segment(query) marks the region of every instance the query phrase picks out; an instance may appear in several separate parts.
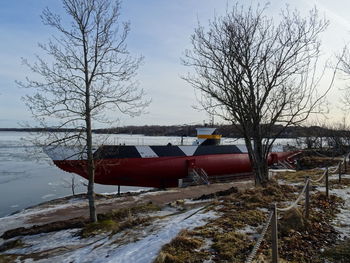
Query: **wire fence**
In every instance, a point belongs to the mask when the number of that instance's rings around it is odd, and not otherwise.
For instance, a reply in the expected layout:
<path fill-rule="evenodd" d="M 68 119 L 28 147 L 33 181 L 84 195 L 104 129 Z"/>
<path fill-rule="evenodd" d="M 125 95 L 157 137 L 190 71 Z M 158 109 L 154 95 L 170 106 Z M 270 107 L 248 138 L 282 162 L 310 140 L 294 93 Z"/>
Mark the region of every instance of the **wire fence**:
<path fill-rule="evenodd" d="M 281 208 L 277 207 L 277 204 L 275 203 L 271 206 L 269 215 L 265 223 L 262 231 L 251 252 L 245 262 L 246 263 L 252 263 L 257 253 L 270 225 L 271 227 L 272 253 L 272 263 L 277 263 L 279 255 L 278 250 L 278 212 L 285 212 L 290 210 L 296 207 L 304 196 L 305 202 L 305 217 L 307 220 L 309 216 L 310 204 L 310 186 L 312 182 L 314 184 L 322 182 L 325 178 L 326 195 L 329 199 L 329 173 L 339 173 L 339 182 L 341 182 L 342 168 L 343 166 L 346 173 L 347 167 L 347 159 L 349 159 L 350 154 L 345 156 L 343 161 L 339 162 L 339 163 L 334 169 L 330 169 L 326 168 L 322 175 L 316 179 L 311 179 L 308 175 L 305 179 L 305 183 L 303 188 L 293 203 L 286 207 Z"/>

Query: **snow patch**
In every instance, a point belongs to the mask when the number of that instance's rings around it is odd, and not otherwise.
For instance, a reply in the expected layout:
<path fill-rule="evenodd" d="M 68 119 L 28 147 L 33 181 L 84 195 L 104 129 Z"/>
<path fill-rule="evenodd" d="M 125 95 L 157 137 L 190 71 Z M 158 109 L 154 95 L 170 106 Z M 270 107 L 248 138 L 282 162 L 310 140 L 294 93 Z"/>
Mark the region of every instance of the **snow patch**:
<path fill-rule="evenodd" d="M 331 189 L 330 188 L 329 193 L 337 196 L 342 198 L 345 202 L 342 208 L 340 208 L 340 211 L 336 216 L 332 223 L 335 229 L 340 233 L 340 237 L 341 239 L 350 238 L 350 197 L 349 199 L 350 193 L 350 187 L 346 187 L 348 188 L 340 189 Z M 323 186 L 319 186 L 321 187 L 317 187 L 317 190 L 321 192 L 325 192 L 326 190 L 327 189 Z"/>
<path fill-rule="evenodd" d="M 140 263 L 150 263 L 154 261 L 163 245 L 170 242 L 182 229 L 191 229 L 205 224 L 208 219 L 218 217 L 213 211 L 204 212 L 203 207 L 187 211 L 181 214 L 171 215 L 165 218 L 155 221 L 153 225 L 145 227 L 140 231 L 138 229 L 139 236 L 133 236 L 132 230 L 128 230 L 117 234 L 111 237 L 107 234 L 85 239 L 76 236 L 76 230 L 65 230 L 53 233 L 24 237 L 23 240 L 28 247 L 10 250 L 5 252 L 15 254 L 41 252 L 60 247 L 71 247 L 72 249 L 53 256 L 49 258 L 36 261 L 37 262 L 76 262 L 85 263 L 89 262 L 98 263 L 123 263 L 127 262 Z M 119 240 L 124 238 L 124 241 L 120 242 Z"/>
<path fill-rule="evenodd" d="M 43 196 L 40 198 L 45 199 L 55 196 L 55 194 L 48 194 Z"/>
<path fill-rule="evenodd" d="M 192 214 L 199 211 L 200 209 L 191 210 L 183 214 L 174 217 L 168 222 L 163 222 L 161 229 L 157 232 L 150 235 L 145 238 L 138 241 L 121 247 L 114 251 L 110 256 L 108 260 L 94 262 L 106 262 L 115 263 L 122 262 L 120 263 L 129 262 L 140 263 L 151 262 L 155 259 L 163 245 L 169 242 L 183 229 L 192 229 L 198 226 L 205 224 L 207 219 L 212 218 L 215 216 L 214 212 Z"/>
<path fill-rule="evenodd" d="M 347 189 L 332 189 L 331 188 L 330 193 L 338 196 L 345 200 L 344 206 L 342 207 L 336 217 L 332 222 L 335 228 L 340 234 L 340 238 L 344 239 L 350 237 L 350 197 L 349 199 L 350 193 L 350 188 L 345 188 Z"/>

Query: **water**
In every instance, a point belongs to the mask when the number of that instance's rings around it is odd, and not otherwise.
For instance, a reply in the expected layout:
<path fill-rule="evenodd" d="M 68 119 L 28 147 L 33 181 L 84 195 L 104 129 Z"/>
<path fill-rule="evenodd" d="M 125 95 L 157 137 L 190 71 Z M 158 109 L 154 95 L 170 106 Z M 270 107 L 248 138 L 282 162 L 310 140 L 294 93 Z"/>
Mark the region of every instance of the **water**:
<path fill-rule="evenodd" d="M 31 145 L 21 139 L 29 136 L 29 133 L 19 132 L 0 132 L 0 217 L 7 215 L 19 210 L 47 201 L 72 194 L 70 186 L 71 179 L 74 175 L 63 171 L 53 165 L 52 161 L 38 148 Z M 86 186 L 87 180 L 79 176 L 75 175 L 76 189 L 76 193 L 86 192 Z M 98 193 L 109 193 L 117 191 L 117 186 L 111 186 L 95 184 L 95 191 Z M 144 188 L 121 186 L 121 192 L 133 191 Z M 131 142 L 131 136 L 126 136 Z M 119 136 L 118 141 L 122 142 Z"/>
<path fill-rule="evenodd" d="M 76 193 L 86 192 L 86 185 L 87 181 L 82 177 L 65 172 L 54 166 L 51 160 L 39 148 L 21 139 L 29 137 L 29 133 L 21 132 L 0 132 L 0 217 L 4 216 L 19 210 L 47 201 L 72 194 L 70 187 L 72 176 L 75 176 L 75 181 L 77 185 Z M 105 144 L 145 145 L 165 145 L 169 142 L 176 146 L 182 142 L 180 137 L 153 136 L 131 135 L 118 135 L 94 135 L 94 137 Z M 97 193 L 109 193 L 117 191 L 117 186 L 110 186 L 95 184 L 95 189 Z M 245 142 L 241 139 L 223 138 L 221 144 L 242 144 Z M 134 191 L 146 188 L 121 186 L 121 192 Z M 182 144 L 191 145 L 195 139 L 194 137 L 185 137 Z M 293 143 L 288 140 L 277 141 L 282 144 Z"/>

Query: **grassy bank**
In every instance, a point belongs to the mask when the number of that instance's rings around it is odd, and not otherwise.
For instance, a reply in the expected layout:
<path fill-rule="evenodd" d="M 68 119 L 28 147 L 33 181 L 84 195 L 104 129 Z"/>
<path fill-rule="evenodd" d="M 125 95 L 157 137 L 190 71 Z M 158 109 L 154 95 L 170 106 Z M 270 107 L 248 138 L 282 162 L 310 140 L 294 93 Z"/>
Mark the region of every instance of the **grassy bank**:
<path fill-rule="evenodd" d="M 231 194 L 225 197 L 214 199 L 212 207 L 220 216 L 207 224 L 190 231 L 183 231 L 174 239 L 163 247 L 154 263 L 203 262 L 207 260 L 211 262 L 244 262 L 253 248 L 257 237 L 255 233 L 260 233 L 263 225 L 267 218 L 269 206 L 273 203 L 277 203 L 279 207 L 284 207 L 296 198 L 302 187 L 301 185 L 294 185 L 304 181 L 306 175 L 316 178 L 322 174 L 323 170 L 309 170 L 305 171 L 280 173 L 279 177 L 283 184 L 278 184 L 276 180 L 272 182 L 265 188 L 256 188 Z M 285 213 L 281 213 L 278 227 L 279 231 L 279 255 L 282 262 L 325 262 L 326 257 L 331 262 L 349 262 L 348 252 L 343 251 L 350 251 L 349 242 L 338 241 L 338 235 L 332 223 L 344 201 L 336 195 L 332 195 L 328 198 L 314 187 L 311 196 L 311 211 L 309 219 L 305 218 L 303 204 Z M 271 262 L 271 230 L 269 230 L 255 258 L 255 262 Z M 344 177 L 341 184 L 335 179 L 329 180 L 333 188 L 350 188 L 350 179 Z"/>
<path fill-rule="evenodd" d="M 68 258 L 74 263 L 81 256 L 82 262 L 93 262 L 103 256 L 107 261 L 117 257 L 129 247 L 132 253 L 139 256 L 146 251 L 153 254 L 147 258 L 156 263 L 197 262 L 244 262 L 250 253 L 268 217 L 271 204 L 277 203 L 278 207 L 285 207 L 295 200 L 302 188 L 306 175 L 316 180 L 324 171 L 319 169 L 302 171 L 278 173 L 277 177 L 265 188 L 256 188 L 240 189 L 235 187 L 209 194 L 202 194 L 191 200 L 179 200 L 160 206 L 150 202 L 138 203 L 105 212 L 98 215 L 99 223 L 89 223 L 85 218 L 79 218 L 27 227 L 12 229 L 3 233 L 2 238 L 6 240 L 0 245 L 0 263 L 33 260 L 60 260 Z M 279 247 L 281 262 L 313 262 L 320 263 L 327 259 L 331 262 L 348 262 L 349 241 L 341 241 L 334 226 L 334 220 L 345 201 L 333 194 L 327 199 L 322 188 L 323 182 L 312 186 L 310 217 L 305 219 L 303 201 L 297 208 L 279 214 Z M 271 262 L 271 230 L 269 229 L 258 251 L 255 262 Z M 164 238 L 157 249 L 146 242 L 142 250 L 137 250 L 134 244 L 149 237 L 161 239 L 165 236 L 160 234 L 164 228 L 170 232 L 176 228 L 180 229 L 168 240 Z M 336 178 L 330 178 L 330 183 L 333 190 L 350 191 L 350 177 L 345 177 L 340 184 Z M 208 215 L 205 222 L 197 224 L 201 219 L 192 219 L 200 214 Z M 54 239 L 55 246 L 44 244 Z M 110 198 L 110 202 L 118 202 L 118 199 Z M 43 246 L 38 245 L 39 240 L 43 240 Z M 178 227 L 183 223 L 183 230 Z"/>

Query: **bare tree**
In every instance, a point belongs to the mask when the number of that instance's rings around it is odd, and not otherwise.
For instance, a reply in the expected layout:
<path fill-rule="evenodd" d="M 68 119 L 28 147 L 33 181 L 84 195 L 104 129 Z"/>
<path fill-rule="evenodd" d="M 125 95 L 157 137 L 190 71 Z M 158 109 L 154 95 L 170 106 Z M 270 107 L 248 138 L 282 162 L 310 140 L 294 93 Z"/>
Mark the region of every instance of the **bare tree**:
<path fill-rule="evenodd" d="M 307 119 L 311 113 L 319 111 L 320 103 L 326 93 L 317 96 L 317 89 L 320 79 L 316 73 L 320 54 L 320 34 L 328 27 L 328 21 L 319 17 L 316 9 L 311 10 L 307 17 L 303 17 L 296 11 L 282 10 L 278 24 L 265 14 L 268 6 L 246 9 L 236 4 L 231 11 L 220 17 L 216 17 L 209 24 L 208 30 L 199 24 L 191 38 L 192 49 L 186 51 L 183 61 L 186 66 L 193 67 L 195 73 L 190 73 L 184 78 L 201 94 L 200 101 L 205 110 L 215 109 L 216 114 L 233 124 L 239 130 L 245 141 L 254 172 L 257 184 L 265 184 L 268 180 L 268 172 L 267 159 L 274 141 L 288 126 L 297 124 Z M 276 124 L 280 124 L 281 129 L 275 130 Z M 334 73 L 331 83 L 328 89 L 332 86 L 334 78 Z"/>
<path fill-rule="evenodd" d="M 80 184 L 76 182 L 76 176 L 73 174 L 70 179 L 64 178 L 63 179 L 63 187 L 68 188 L 70 188 L 72 192 L 72 195 L 75 196 L 75 190 L 79 185 Z"/>
<path fill-rule="evenodd" d="M 342 123 L 335 124 L 330 128 L 334 131 L 328 136 L 328 144 L 332 147 L 341 151 L 345 150 L 347 152 L 349 151 L 350 143 L 350 128 L 347 124 L 347 118 L 350 108 L 350 86 L 346 83 L 349 81 L 350 71 L 350 55 L 349 44 L 343 47 L 343 51 L 337 56 L 340 62 L 339 68 L 340 74 L 344 81 L 345 81 L 344 85 L 342 89 L 343 93 L 340 99 L 343 107 L 342 108 L 344 115 Z"/>
<path fill-rule="evenodd" d="M 338 55 L 338 59 L 340 60 L 340 64 L 339 69 L 341 74 L 345 81 L 348 81 L 350 76 L 350 54 L 349 45 L 346 45 L 343 49 L 341 54 Z M 349 111 L 350 107 L 350 86 L 346 84 L 346 86 L 343 90 L 344 94 L 341 98 L 343 106 L 343 110 L 346 114 Z"/>
<path fill-rule="evenodd" d="M 328 133 L 326 137 L 326 140 L 333 153 L 337 155 L 345 154 L 349 152 L 350 142 L 350 129 L 348 124 L 347 126 L 346 120 L 344 117 L 342 122 L 337 122 L 328 124 Z"/>
<path fill-rule="evenodd" d="M 106 114 L 107 110 L 116 110 L 131 115 L 138 115 L 149 102 L 143 100 L 143 90 L 138 88 L 137 83 L 133 81 L 143 57 L 132 58 L 127 50 L 126 39 L 130 29 L 129 23 L 119 24 L 120 1 L 104 0 L 62 0 L 64 9 L 69 20 L 64 20 L 58 15 L 52 12 L 48 8 L 44 10 L 41 17 L 44 24 L 55 29 L 57 33 L 47 44 L 39 44 L 40 48 L 48 55 L 44 57 L 37 56 L 35 63 L 24 62 L 39 78 L 35 80 L 27 78 L 26 82 L 19 82 L 19 86 L 35 89 L 35 93 L 24 98 L 33 115 L 42 127 L 52 127 L 52 123 L 58 123 L 54 128 L 73 128 L 77 130 L 67 130 L 66 134 L 50 133 L 49 138 L 51 144 L 79 145 L 83 148 L 82 156 L 87 157 L 87 169 L 89 181 L 87 193 L 88 195 L 91 221 L 97 221 L 96 213 L 94 187 L 95 165 L 93 155 L 93 147 L 92 128 L 95 121 L 102 122 L 111 121 Z"/>

